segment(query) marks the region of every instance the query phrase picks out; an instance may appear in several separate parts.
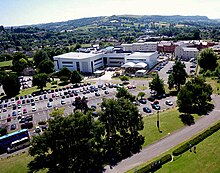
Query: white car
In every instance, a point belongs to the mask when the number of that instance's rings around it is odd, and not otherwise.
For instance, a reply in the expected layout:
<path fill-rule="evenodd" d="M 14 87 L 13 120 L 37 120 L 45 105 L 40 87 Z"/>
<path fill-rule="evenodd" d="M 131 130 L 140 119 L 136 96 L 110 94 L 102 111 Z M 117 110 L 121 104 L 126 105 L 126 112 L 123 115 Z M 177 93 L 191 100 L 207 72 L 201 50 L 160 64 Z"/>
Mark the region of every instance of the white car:
<path fill-rule="evenodd" d="M 62 98 L 61 103 L 62 105 L 66 104 L 65 100 L 63 99 Z"/>
<path fill-rule="evenodd" d="M 50 102 L 48 102 L 47 105 L 48 108 L 52 107 L 52 103 Z"/>
<path fill-rule="evenodd" d="M 173 105 L 173 102 L 169 100 L 166 100 L 165 103 L 166 105 L 171 106 Z"/>
<path fill-rule="evenodd" d="M 20 115 L 22 115 L 22 113 L 20 109 L 18 109 L 17 113 L 18 117 Z"/>
<path fill-rule="evenodd" d="M 34 106 L 32 106 L 32 112 L 36 111 L 36 107 Z"/>
<path fill-rule="evenodd" d="M 36 98 L 33 100 L 38 101 L 39 101 L 39 98 L 38 97 L 34 97 Z"/>

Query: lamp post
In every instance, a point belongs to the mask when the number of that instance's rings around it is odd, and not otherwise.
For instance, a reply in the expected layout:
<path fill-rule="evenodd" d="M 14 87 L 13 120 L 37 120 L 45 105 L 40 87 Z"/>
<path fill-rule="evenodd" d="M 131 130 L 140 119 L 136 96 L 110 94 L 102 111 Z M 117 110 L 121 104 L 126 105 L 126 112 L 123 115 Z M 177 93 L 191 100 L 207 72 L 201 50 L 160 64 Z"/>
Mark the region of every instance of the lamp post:
<path fill-rule="evenodd" d="M 160 124 L 159 113 L 159 109 L 157 112 L 157 124 L 156 122 L 158 130 L 161 134 L 162 132 L 160 129 Z"/>

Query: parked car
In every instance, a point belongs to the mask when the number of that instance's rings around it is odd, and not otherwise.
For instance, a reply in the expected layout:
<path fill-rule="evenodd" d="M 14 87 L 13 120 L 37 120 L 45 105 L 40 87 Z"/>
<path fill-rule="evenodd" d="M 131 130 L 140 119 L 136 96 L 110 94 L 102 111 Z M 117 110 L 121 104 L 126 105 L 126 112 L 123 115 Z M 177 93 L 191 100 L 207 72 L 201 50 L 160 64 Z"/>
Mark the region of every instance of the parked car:
<path fill-rule="evenodd" d="M 166 105 L 171 106 L 173 105 L 173 102 L 169 100 L 166 100 L 165 103 Z"/>
<path fill-rule="evenodd" d="M 36 111 L 36 107 L 34 106 L 32 106 L 32 112 L 35 112 Z"/>
<path fill-rule="evenodd" d="M 65 99 L 62 99 L 61 101 L 61 105 L 62 105 L 66 104 Z"/>
<path fill-rule="evenodd" d="M 147 100 L 145 98 L 141 98 L 139 101 L 140 103 L 145 104 L 147 103 Z"/>
<path fill-rule="evenodd" d="M 27 109 L 25 107 L 23 110 L 23 114 L 26 114 L 27 113 Z"/>
<path fill-rule="evenodd" d="M 151 113 L 152 112 L 150 108 L 146 107 L 143 107 L 143 111 L 147 113 Z"/>
<path fill-rule="evenodd" d="M 100 96 L 100 93 L 96 92 L 95 95 L 96 96 Z"/>
<path fill-rule="evenodd" d="M 47 105 L 48 108 L 52 107 L 52 103 L 50 102 L 48 102 Z"/>
<path fill-rule="evenodd" d="M 33 122 L 26 122 L 22 124 L 21 125 L 21 129 L 28 129 L 26 128 L 30 129 L 33 128 Z"/>
<path fill-rule="evenodd" d="M 105 90 L 104 92 L 105 94 L 109 94 L 109 91 Z"/>
<path fill-rule="evenodd" d="M 16 111 L 12 111 L 11 115 L 12 113 L 12 116 L 16 116 L 17 115 Z"/>
<path fill-rule="evenodd" d="M 156 110 L 160 110 L 160 106 L 157 104 L 152 104 L 152 108 Z"/>
<path fill-rule="evenodd" d="M 91 105 L 91 106 L 92 109 L 96 109 L 97 108 L 96 105 Z"/>
<path fill-rule="evenodd" d="M 14 123 L 15 124 L 11 124 L 10 129 L 11 130 L 15 130 L 16 128 L 16 124 Z"/>

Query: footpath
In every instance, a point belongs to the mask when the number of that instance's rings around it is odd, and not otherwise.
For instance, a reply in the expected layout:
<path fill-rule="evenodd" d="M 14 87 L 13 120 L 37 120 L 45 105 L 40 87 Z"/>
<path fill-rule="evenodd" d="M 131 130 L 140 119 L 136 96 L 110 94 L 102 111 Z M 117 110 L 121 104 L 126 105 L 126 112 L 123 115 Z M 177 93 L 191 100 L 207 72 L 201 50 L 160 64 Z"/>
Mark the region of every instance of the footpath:
<path fill-rule="evenodd" d="M 108 166 L 105 167 L 105 173 L 122 173 L 132 169 L 135 167 L 153 159 L 153 158 L 157 157 L 176 146 L 181 143 L 189 139 L 195 135 L 201 132 L 220 120 L 220 96 L 217 95 L 213 95 L 212 97 L 214 104 L 215 107 L 213 111 L 209 113 L 209 114 L 202 117 L 193 125 L 189 126 L 187 126 L 179 130 L 160 140 L 146 147 L 138 153 L 120 162 L 115 166 L 111 168 Z"/>

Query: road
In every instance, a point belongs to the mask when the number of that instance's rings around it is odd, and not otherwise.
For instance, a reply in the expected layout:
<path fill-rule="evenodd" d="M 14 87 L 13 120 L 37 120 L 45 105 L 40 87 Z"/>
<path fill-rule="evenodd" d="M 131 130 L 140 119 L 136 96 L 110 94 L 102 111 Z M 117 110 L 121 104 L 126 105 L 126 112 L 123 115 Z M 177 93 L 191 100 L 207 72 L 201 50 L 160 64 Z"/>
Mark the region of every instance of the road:
<path fill-rule="evenodd" d="M 220 106 L 220 97 L 213 94 L 212 98 L 214 102 L 215 107 L 214 110 L 207 115 L 200 118 L 194 125 L 188 126 L 185 127 L 162 139 L 155 143 L 146 147 L 140 152 L 136 154 L 131 157 L 124 160 L 119 163 L 114 167 L 111 170 L 109 166 L 104 167 L 106 168 L 105 173 L 122 173 L 127 171 L 135 167 L 153 159 L 154 158 L 161 155 L 162 154 L 171 149 L 177 145 L 185 141 L 195 135 L 206 129 L 214 123 L 220 120 L 220 114 L 219 116 Z"/>

